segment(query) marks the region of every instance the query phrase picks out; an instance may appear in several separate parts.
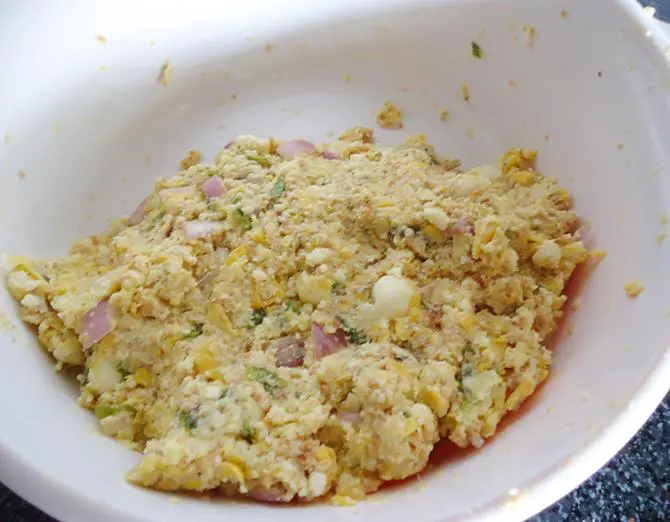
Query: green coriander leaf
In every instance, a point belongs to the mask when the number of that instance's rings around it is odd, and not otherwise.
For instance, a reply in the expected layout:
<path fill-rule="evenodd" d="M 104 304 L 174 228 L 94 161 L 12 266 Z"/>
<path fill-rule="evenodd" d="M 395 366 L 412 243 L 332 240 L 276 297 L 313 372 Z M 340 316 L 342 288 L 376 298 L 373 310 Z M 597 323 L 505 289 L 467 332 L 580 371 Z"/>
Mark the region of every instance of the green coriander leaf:
<path fill-rule="evenodd" d="M 275 182 L 269 193 L 270 198 L 277 199 L 282 196 L 285 190 L 285 181 L 279 177 Z"/>
<path fill-rule="evenodd" d="M 95 407 L 94 412 L 97 418 L 101 420 L 114 414 L 120 411 L 120 408 L 116 406 L 104 403 L 100 403 Z"/>
<path fill-rule="evenodd" d="M 239 208 L 235 208 L 233 212 L 233 223 L 238 226 L 239 226 L 245 230 L 250 230 L 252 227 L 252 218 Z"/>
<path fill-rule="evenodd" d="M 247 155 L 246 157 L 250 160 L 255 162 L 261 166 L 265 168 L 269 168 L 271 166 L 271 162 L 270 161 L 267 157 L 254 155 Z"/>
<path fill-rule="evenodd" d="M 250 444 L 254 442 L 256 438 L 256 431 L 248 422 L 244 422 L 244 424 L 241 433 L 242 438 Z"/>
<path fill-rule="evenodd" d="M 472 52 L 472 56 L 477 59 L 482 59 L 484 54 L 482 48 L 477 42 L 473 41 L 471 42 Z"/>
<path fill-rule="evenodd" d="M 186 429 L 190 431 L 196 428 L 198 424 L 197 418 L 193 412 L 180 412 L 178 418 L 181 425 Z"/>
<path fill-rule="evenodd" d="M 183 339 L 187 340 L 191 340 L 196 338 L 203 334 L 203 330 L 204 324 L 202 323 L 194 323 L 193 322 L 191 331 L 184 336 Z"/>
<path fill-rule="evenodd" d="M 274 395 L 275 390 L 278 388 L 282 388 L 287 386 L 287 382 L 274 372 L 259 366 L 247 366 L 247 375 L 252 379 L 262 384 L 266 391 L 272 395 Z"/>
<path fill-rule="evenodd" d="M 350 342 L 358 345 L 366 343 L 369 340 L 365 334 L 361 332 L 348 321 L 348 320 L 341 316 L 336 317 Z"/>
<path fill-rule="evenodd" d="M 296 313 L 300 312 L 301 305 L 300 305 L 299 301 L 293 300 L 291 300 L 286 303 L 286 310 L 289 311 Z"/>
<path fill-rule="evenodd" d="M 261 309 L 255 309 L 252 311 L 251 318 L 251 322 L 253 326 L 257 326 L 261 324 L 266 316 L 266 314 L 265 310 Z"/>

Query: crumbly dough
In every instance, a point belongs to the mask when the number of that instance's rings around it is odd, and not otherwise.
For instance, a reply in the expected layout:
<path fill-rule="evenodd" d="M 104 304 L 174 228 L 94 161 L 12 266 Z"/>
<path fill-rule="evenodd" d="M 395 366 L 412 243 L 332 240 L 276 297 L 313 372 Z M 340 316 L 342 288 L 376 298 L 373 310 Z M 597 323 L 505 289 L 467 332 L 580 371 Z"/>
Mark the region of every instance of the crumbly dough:
<path fill-rule="evenodd" d="M 447 437 L 459 446 L 482 446 L 506 413 L 516 409 L 548 375 L 552 355 L 544 343 L 562 312 L 565 285 L 576 266 L 587 258 L 568 193 L 534 169 L 535 152 L 511 149 L 498 166 L 486 165 L 465 172 L 438 156 L 420 135 L 390 149 L 374 145 L 371 129 L 354 128 L 324 150 L 316 150 L 288 158 L 279 155 L 277 140 L 240 136 L 221 152 L 215 165 L 195 165 L 169 179 L 160 179 L 141 207 L 140 220 L 116 220 L 106 232 L 77 242 L 67 257 L 49 262 L 12 257 L 8 287 L 21 306 L 21 318 L 36 327 L 39 340 L 61 365 L 82 366 L 80 405 L 95 412 L 105 433 L 143 452 L 141 462 L 128 474 L 132 483 L 163 490 L 219 490 L 272 502 L 330 496 L 345 505 L 390 481 L 420 472 L 439 438 Z M 81 345 L 84 316 L 104 300 L 114 312 L 114 329 L 87 350 Z M 222 195 L 206 198 L 202 185 L 216 175 L 221 181 Z"/>
<path fill-rule="evenodd" d="M 386 101 L 383 106 L 378 112 L 376 117 L 378 125 L 383 128 L 392 129 L 399 129 L 403 127 L 403 112 L 399 107 L 392 102 Z"/>

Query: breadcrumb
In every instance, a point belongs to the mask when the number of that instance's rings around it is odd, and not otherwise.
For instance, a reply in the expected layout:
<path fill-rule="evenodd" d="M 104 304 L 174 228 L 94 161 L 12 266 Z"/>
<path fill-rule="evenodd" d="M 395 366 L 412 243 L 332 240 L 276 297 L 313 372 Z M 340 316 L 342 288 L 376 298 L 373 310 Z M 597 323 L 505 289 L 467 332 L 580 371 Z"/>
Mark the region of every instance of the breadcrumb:
<path fill-rule="evenodd" d="M 202 158 L 202 154 L 200 150 L 194 149 L 188 152 L 185 157 L 181 160 L 180 165 L 182 170 L 185 170 L 195 165 L 199 164 Z"/>
<path fill-rule="evenodd" d="M 376 121 L 380 127 L 390 129 L 399 129 L 403 127 L 403 111 L 391 101 L 386 101 L 381 109 L 377 112 Z"/>
<path fill-rule="evenodd" d="M 467 84 L 462 84 L 461 89 L 461 93 L 463 98 L 465 102 L 469 102 L 470 100 L 470 93 L 469 88 Z"/>
<path fill-rule="evenodd" d="M 624 289 L 628 297 L 632 299 L 636 298 L 644 291 L 644 287 L 638 279 L 629 281 L 624 285 Z"/>
<path fill-rule="evenodd" d="M 158 78 L 160 82 L 166 87 L 171 81 L 173 73 L 173 68 L 170 60 L 167 60 L 163 65 L 160 71 Z"/>
<path fill-rule="evenodd" d="M 570 16 L 569 11 L 565 9 L 562 9 L 560 12 L 560 14 L 561 18 L 566 19 L 568 19 Z"/>
<path fill-rule="evenodd" d="M 536 28 L 533 26 L 524 26 L 523 29 L 524 35 L 525 33 L 526 43 L 528 47 L 532 47 L 534 45 L 535 39 L 537 32 Z"/>
<path fill-rule="evenodd" d="M 23 179 L 27 177 L 27 173 L 23 169 L 19 169 L 17 173 L 18 177 L 21 179 Z"/>
<path fill-rule="evenodd" d="M 96 37 L 96 41 L 97 39 L 98 43 L 103 44 L 107 43 L 107 38 L 100 34 L 97 34 Z"/>
<path fill-rule="evenodd" d="M 449 111 L 443 108 L 439 110 L 439 117 L 440 121 L 444 122 L 448 121 L 449 117 Z"/>

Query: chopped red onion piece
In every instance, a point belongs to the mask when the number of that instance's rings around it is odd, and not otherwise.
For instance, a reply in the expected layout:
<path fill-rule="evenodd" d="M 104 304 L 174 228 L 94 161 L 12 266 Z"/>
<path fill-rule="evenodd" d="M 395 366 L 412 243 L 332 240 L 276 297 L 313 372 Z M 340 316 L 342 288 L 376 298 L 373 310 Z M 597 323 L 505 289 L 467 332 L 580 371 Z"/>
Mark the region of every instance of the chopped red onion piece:
<path fill-rule="evenodd" d="M 316 147 L 311 142 L 300 139 L 295 140 L 291 140 L 283 143 L 278 147 L 277 152 L 284 158 L 290 159 L 300 154 L 309 153 L 313 153 L 316 151 Z"/>
<path fill-rule="evenodd" d="M 337 152 L 329 150 L 324 150 L 322 153 L 322 157 L 325 159 L 331 160 L 335 160 L 340 159 L 340 155 Z"/>
<path fill-rule="evenodd" d="M 289 502 L 282 497 L 282 492 L 278 489 L 258 489 L 247 492 L 247 497 L 263 502 L 272 503 L 278 503 Z"/>
<path fill-rule="evenodd" d="M 335 416 L 340 420 L 347 423 L 353 423 L 358 422 L 361 418 L 360 412 L 352 412 L 338 411 Z"/>
<path fill-rule="evenodd" d="M 341 330 L 336 331 L 334 334 L 327 334 L 319 324 L 312 323 L 311 333 L 315 348 L 315 358 L 320 359 L 337 352 L 341 350 L 347 346 L 347 340 L 345 332 Z"/>
<path fill-rule="evenodd" d="M 217 176 L 213 176 L 203 183 L 202 188 L 203 191 L 208 198 L 215 198 L 221 196 L 225 191 L 222 180 Z"/>
<path fill-rule="evenodd" d="M 80 340 L 85 351 L 86 350 L 102 339 L 116 327 L 116 320 L 114 311 L 107 299 L 101 301 L 84 315 L 81 322 L 81 329 Z"/>
<path fill-rule="evenodd" d="M 127 223 L 130 226 L 139 224 L 143 219 L 145 214 L 146 208 L 149 198 L 145 198 L 138 206 L 131 216 L 128 218 Z"/>
<path fill-rule="evenodd" d="M 452 230 L 455 233 L 465 235 L 474 235 L 475 229 L 472 223 L 470 223 L 466 218 L 461 218 L 453 225 Z"/>
<path fill-rule="evenodd" d="M 222 223 L 213 221 L 187 221 L 182 224 L 182 229 L 188 239 L 195 239 L 208 236 L 223 229 Z"/>
<path fill-rule="evenodd" d="M 276 363 L 278 367 L 297 367 L 302 366 L 305 354 L 305 342 L 293 336 L 287 336 L 276 340 L 270 345 L 270 349 L 276 350 Z"/>

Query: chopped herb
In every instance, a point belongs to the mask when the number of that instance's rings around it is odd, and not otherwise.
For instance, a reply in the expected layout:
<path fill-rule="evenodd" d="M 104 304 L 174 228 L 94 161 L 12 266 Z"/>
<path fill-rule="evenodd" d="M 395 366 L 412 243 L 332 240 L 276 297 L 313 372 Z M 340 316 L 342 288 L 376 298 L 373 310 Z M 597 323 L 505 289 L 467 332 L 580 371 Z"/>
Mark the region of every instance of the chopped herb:
<path fill-rule="evenodd" d="M 202 323 L 194 323 L 193 322 L 191 331 L 184 336 L 183 339 L 187 340 L 191 340 L 196 338 L 203 334 L 203 330 L 204 324 Z"/>
<path fill-rule="evenodd" d="M 299 301 L 293 300 L 291 300 L 286 303 L 286 310 L 289 311 L 296 313 L 299 313 L 300 311 L 301 306 Z"/>
<path fill-rule="evenodd" d="M 265 168 L 269 168 L 271 166 L 271 162 L 270 161 L 267 157 L 254 155 L 247 155 L 247 159 L 248 159 L 255 162 L 261 166 Z"/>
<path fill-rule="evenodd" d="M 282 178 L 278 178 L 275 182 L 269 193 L 270 198 L 277 199 L 282 196 L 285 190 L 285 182 Z"/>
<path fill-rule="evenodd" d="M 121 365 L 121 363 L 120 362 L 117 366 L 117 370 L 118 372 L 122 377 L 124 379 L 133 373 L 126 368 Z"/>
<path fill-rule="evenodd" d="M 274 393 L 277 388 L 281 388 L 287 386 L 287 382 L 276 373 L 259 366 L 247 366 L 247 375 L 252 379 L 262 384 L 266 391 L 272 395 L 274 395 Z"/>
<path fill-rule="evenodd" d="M 241 433 L 241 435 L 244 440 L 250 444 L 254 443 L 256 436 L 256 431 L 249 423 L 245 421 Z"/>
<path fill-rule="evenodd" d="M 165 211 L 159 211 L 153 219 L 152 222 L 154 224 L 161 220 L 165 215 L 166 214 Z"/>
<path fill-rule="evenodd" d="M 471 42 L 472 52 L 472 56 L 477 59 L 482 59 L 483 57 L 483 51 L 481 47 L 477 42 L 473 41 Z"/>
<path fill-rule="evenodd" d="M 348 339 L 351 343 L 359 345 L 368 342 L 368 338 L 365 334 L 361 332 L 342 316 L 337 316 L 337 320 L 338 320 Z"/>
<path fill-rule="evenodd" d="M 221 208 L 219 202 L 215 200 L 210 200 L 207 204 L 207 209 L 212 212 L 217 212 L 221 210 Z"/>
<path fill-rule="evenodd" d="M 468 342 L 466 342 L 465 347 L 464 345 L 463 352 L 464 356 L 474 355 L 475 353 L 474 347 L 473 347 L 472 343 Z"/>
<path fill-rule="evenodd" d="M 344 284 L 338 281 L 336 281 L 332 284 L 331 291 L 334 294 L 340 294 L 342 289 L 344 288 Z"/>
<path fill-rule="evenodd" d="M 232 216 L 234 224 L 239 226 L 245 230 L 250 230 L 252 227 L 252 218 L 239 208 L 235 208 Z"/>
<path fill-rule="evenodd" d="M 221 400 L 225 399 L 228 395 L 230 390 L 228 388 L 224 388 L 217 399 Z"/>
<path fill-rule="evenodd" d="M 94 410 L 96 417 L 100 420 L 115 414 L 119 412 L 120 408 L 116 406 L 108 404 L 102 403 L 96 406 Z"/>
<path fill-rule="evenodd" d="M 198 424 L 197 418 L 195 416 L 193 412 L 180 412 L 178 418 L 180 426 L 181 425 L 186 429 L 190 431 L 196 428 Z"/>
<path fill-rule="evenodd" d="M 252 311 L 251 318 L 251 322 L 253 326 L 257 326 L 261 324 L 266 316 L 266 314 L 265 310 L 261 309 L 255 309 Z"/>

